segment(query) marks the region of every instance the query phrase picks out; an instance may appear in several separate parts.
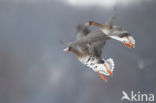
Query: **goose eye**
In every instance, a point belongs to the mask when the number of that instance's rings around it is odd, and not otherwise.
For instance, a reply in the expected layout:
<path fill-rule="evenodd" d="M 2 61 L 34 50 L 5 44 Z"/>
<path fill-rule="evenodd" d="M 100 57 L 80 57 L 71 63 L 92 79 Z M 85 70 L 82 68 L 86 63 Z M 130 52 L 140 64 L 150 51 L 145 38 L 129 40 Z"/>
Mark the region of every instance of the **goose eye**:
<path fill-rule="evenodd" d="M 93 21 L 89 21 L 89 25 L 92 25 L 93 23 Z"/>

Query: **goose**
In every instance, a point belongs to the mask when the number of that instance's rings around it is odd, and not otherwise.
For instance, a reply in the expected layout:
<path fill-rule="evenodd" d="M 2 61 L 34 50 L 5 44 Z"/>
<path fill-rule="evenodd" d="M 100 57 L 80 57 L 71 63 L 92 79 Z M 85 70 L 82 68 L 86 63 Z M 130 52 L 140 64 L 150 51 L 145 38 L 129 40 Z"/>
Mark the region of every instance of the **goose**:
<path fill-rule="evenodd" d="M 97 30 L 99 31 L 91 32 L 87 27 L 83 28 L 82 26 L 78 26 L 78 28 L 77 39 L 73 42 L 66 44 L 69 46 L 63 50 L 67 52 L 71 52 L 75 54 L 80 62 L 89 67 L 92 68 L 93 71 L 97 72 L 104 81 L 107 81 L 107 78 L 105 77 L 111 75 L 112 77 L 112 73 L 114 69 L 114 62 L 112 58 L 106 59 L 108 60 L 101 59 L 102 49 L 104 46 L 107 40 L 112 39 L 106 35 L 101 31 Z M 77 49 L 73 47 L 75 47 L 76 45 Z M 104 76 L 105 74 L 106 76 Z"/>
<path fill-rule="evenodd" d="M 128 31 L 121 27 L 116 25 L 113 25 L 112 22 L 115 18 L 115 15 L 114 15 L 104 24 L 102 24 L 94 21 L 90 21 L 84 24 L 87 26 L 94 26 L 100 28 L 100 30 L 111 38 L 121 42 L 127 47 L 130 48 L 132 47 L 135 48 L 135 41 L 133 37 L 128 33 Z"/>

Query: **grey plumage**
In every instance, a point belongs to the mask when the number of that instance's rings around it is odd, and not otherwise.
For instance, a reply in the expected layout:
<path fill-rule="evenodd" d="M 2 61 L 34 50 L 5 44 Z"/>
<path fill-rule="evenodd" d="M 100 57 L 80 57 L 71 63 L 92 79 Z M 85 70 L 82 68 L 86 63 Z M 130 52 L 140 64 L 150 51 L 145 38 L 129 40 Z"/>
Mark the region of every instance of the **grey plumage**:
<path fill-rule="evenodd" d="M 79 25 L 78 27 L 78 31 L 79 31 L 77 35 L 77 39 L 73 42 L 69 43 L 69 46 L 77 46 L 80 51 L 83 52 L 88 52 L 94 56 L 98 57 L 96 58 L 101 58 L 102 50 L 106 42 L 106 40 L 108 40 L 111 38 L 106 35 L 100 30 L 92 32 L 86 27 L 84 29 L 83 27 Z"/>
<path fill-rule="evenodd" d="M 78 33 L 77 34 L 76 41 L 80 41 L 79 40 L 81 41 L 83 38 L 87 36 L 90 31 L 87 27 L 84 28 L 80 25 L 78 25 L 77 28 Z M 89 49 L 87 45 L 85 44 L 80 44 L 77 46 L 79 50 L 80 51 L 82 52 L 89 51 Z"/>
<path fill-rule="evenodd" d="M 77 46 L 82 44 L 86 45 L 85 44 L 98 41 L 105 41 L 110 39 L 111 38 L 106 35 L 100 30 L 97 31 L 91 32 L 90 32 L 85 36 L 84 36 L 80 39 L 74 41 L 70 43 L 67 44 L 70 46 Z"/>

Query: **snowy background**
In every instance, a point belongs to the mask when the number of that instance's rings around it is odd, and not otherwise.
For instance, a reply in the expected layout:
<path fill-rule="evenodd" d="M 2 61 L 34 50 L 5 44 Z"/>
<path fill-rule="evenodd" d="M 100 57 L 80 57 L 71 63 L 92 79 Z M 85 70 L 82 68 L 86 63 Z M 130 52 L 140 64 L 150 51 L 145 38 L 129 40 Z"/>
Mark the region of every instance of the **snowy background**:
<path fill-rule="evenodd" d="M 140 91 L 142 93 L 152 93 L 156 95 L 156 41 L 156 0 L 54 0 L 56 1 L 48 0 L 0 0 L 0 103 L 121 103 L 122 92 L 123 90 L 128 93 L 133 90 L 136 92 Z M 79 24 L 83 24 L 88 21 L 91 20 L 97 21 L 103 23 L 115 12 L 118 14 L 114 24 L 122 26 L 130 32 L 134 37 L 136 41 L 136 49 L 129 49 L 119 42 L 112 40 L 108 41 L 104 48 L 102 57 L 105 59 L 112 57 L 116 65 L 113 77 L 108 77 L 108 81 L 106 84 L 99 76 L 99 75 L 79 62 L 73 54 L 62 52 L 65 46 L 60 44 L 59 39 L 68 42 L 75 40 L 76 34 L 76 26 Z"/>

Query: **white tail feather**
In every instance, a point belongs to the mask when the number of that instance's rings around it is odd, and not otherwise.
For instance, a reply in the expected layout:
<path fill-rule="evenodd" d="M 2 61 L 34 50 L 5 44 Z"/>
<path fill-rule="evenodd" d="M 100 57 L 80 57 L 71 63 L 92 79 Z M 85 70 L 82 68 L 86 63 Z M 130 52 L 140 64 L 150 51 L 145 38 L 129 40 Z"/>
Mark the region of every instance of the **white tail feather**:
<path fill-rule="evenodd" d="M 114 66 L 115 66 L 114 62 L 112 58 L 108 58 L 110 59 L 105 60 L 105 63 L 108 69 L 112 72 L 114 71 Z M 104 67 L 99 70 L 101 74 L 103 74 L 107 76 L 110 75 L 107 70 L 105 66 L 103 66 L 103 63 L 101 67 Z"/>
<path fill-rule="evenodd" d="M 133 45 L 134 43 L 135 45 L 135 41 L 133 37 L 131 36 L 129 36 L 129 39 Z"/>
<path fill-rule="evenodd" d="M 113 72 L 115 64 L 114 63 L 113 59 L 111 58 L 110 58 L 105 61 L 108 63 L 110 71 Z"/>

